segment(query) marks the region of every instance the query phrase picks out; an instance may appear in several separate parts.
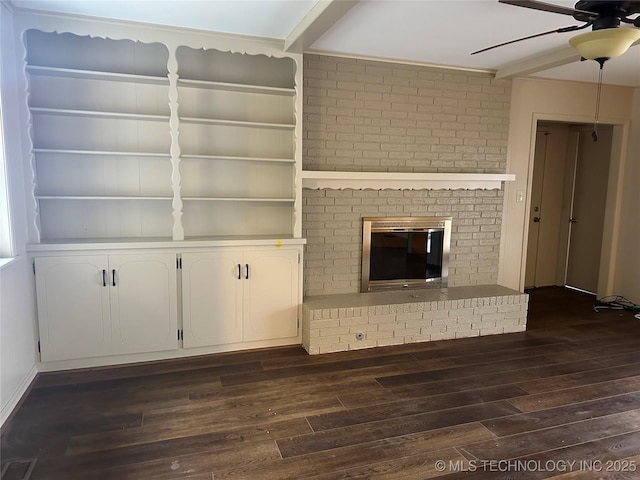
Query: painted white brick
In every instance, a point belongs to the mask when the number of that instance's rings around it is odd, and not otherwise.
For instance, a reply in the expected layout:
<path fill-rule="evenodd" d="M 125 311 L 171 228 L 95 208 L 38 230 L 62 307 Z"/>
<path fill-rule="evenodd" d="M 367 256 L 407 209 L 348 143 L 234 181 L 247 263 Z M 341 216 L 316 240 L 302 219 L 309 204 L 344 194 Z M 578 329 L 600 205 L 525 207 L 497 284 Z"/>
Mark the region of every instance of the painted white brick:
<path fill-rule="evenodd" d="M 313 55 L 306 55 L 304 74 L 304 114 L 303 167 L 309 169 L 367 169 L 378 171 L 450 171 L 503 172 L 506 165 L 506 146 L 510 90 L 510 81 L 494 83 L 489 74 L 455 72 L 427 67 L 395 64 Z M 490 191 L 485 195 L 480 191 L 437 192 L 446 200 L 436 204 L 429 192 L 369 191 L 336 192 L 336 196 L 303 190 L 303 229 L 308 240 L 308 251 L 313 251 L 314 243 L 336 247 L 347 246 L 359 256 L 360 216 L 365 215 L 423 215 L 433 212 L 453 215 L 455 224 L 466 225 L 465 220 L 476 215 L 482 233 L 495 232 L 495 237 L 478 237 L 468 248 L 478 254 L 496 254 L 482 270 L 467 271 L 451 269 L 450 285 L 468 285 L 497 282 L 498 248 L 501 227 L 496 223 L 502 215 L 502 191 Z M 341 283 L 312 280 L 318 272 L 310 269 L 305 257 L 305 292 L 310 295 L 326 293 L 356 293 L 359 287 L 359 267 L 349 277 L 341 277 Z M 329 222 L 341 219 L 355 223 L 349 226 L 307 225 L 307 222 Z M 358 230 L 356 235 L 335 232 L 324 237 L 319 234 L 326 228 Z M 499 93 L 486 93 L 479 88 L 496 86 Z M 462 206 L 477 207 L 479 211 L 465 211 Z M 367 204 L 360 204 L 355 198 L 368 198 Z M 345 243 L 350 235 L 355 243 L 353 247 Z M 451 254 L 455 258 L 457 248 L 454 244 Z M 490 245 L 481 244 L 481 240 L 492 241 Z M 331 266 L 325 266 L 327 272 L 331 274 Z M 349 211 L 337 207 L 350 207 Z"/>
<path fill-rule="evenodd" d="M 347 327 L 355 325 L 367 325 L 368 323 L 368 317 L 365 317 L 360 316 L 356 317 L 352 317 L 340 318 L 339 320 L 339 324 L 342 328 L 342 326 L 347 326 Z"/>
<path fill-rule="evenodd" d="M 487 327 L 485 328 L 480 328 L 480 334 L 481 336 L 485 335 L 489 335 L 500 334 L 504 333 L 504 327 Z"/>
<path fill-rule="evenodd" d="M 431 310 L 433 311 L 428 311 L 423 313 L 425 321 L 426 320 L 430 320 L 433 322 L 444 319 L 449 319 L 450 312 L 447 310 Z"/>
<path fill-rule="evenodd" d="M 481 315 L 488 314 L 497 313 L 497 306 L 479 306 L 474 308 L 474 313 L 477 315 Z"/>
<path fill-rule="evenodd" d="M 495 325 L 496 323 L 496 327 L 505 327 L 505 329 L 508 327 L 512 327 L 520 325 L 517 319 L 499 319 L 501 320 L 496 320 Z"/>
<path fill-rule="evenodd" d="M 338 335 L 333 335 L 329 336 L 326 336 L 317 338 L 314 344 L 320 346 L 324 346 L 332 344 L 336 344 L 340 343 L 341 339 L 342 338 Z"/>
<path fill-rule="evenodd" d="M 337 344 L 321 345 L 318 348 L 320 354 L 327 353 L 333 353 L 337 352 L 348 351 L 348 344 L 344 344 L 336 343 Z"/>
<path fill-rule="evenodd" d="M 315 336 L 325 337 L 329 337 L 335 335 L 339 335 L 351 333 L 348 326 L 343 327 L 335 327 L 319 329 L 315 329 L 312 331 L 319 331 L 319 335 Z M 314 338 L 313 332 L 310 338 Z"/>
<path fill-rule="evenodd" d="M 425 315 L 421 312 L 412 312 L 408 313 L 398 313 L 396 316 L 398 322 L 409 321 L 414 320 L 418 320 L 422 321 L 423 319 L 423 315 Z"/>
<path fill-rule="evenodd" d="M 340 326 L 340 324 L 339 320 L 335 319 L 324 319 L 325 320 L 315 320 L 312 322 L 313 328 L 323 329 L 326 328 L 336 328 Z M 324 313 L 329 311 L 328 310 L 323 310 L 320 312 Z M 325 318 L 324 315 L 323 316 L 323 318 Z"/>
<path fill-rule="evenodd" d="M 385 346 L 400 345 L 405 343 L 404 338 L 405 337 L 390 337 L 386 338 L 378 338 L 376 344 L 377 342 L 377 346 Z"/>
<path fill-rule="evenodd" d="M 517 325 L 513 326 L 505 326 L 504 329 L 504 333 L 514 333 L 526 331 L 526 326 L 524 325 Z"/>
<path fill-rule="evenodd" d="M 462 299 L 456 301 L 379 305 L 369 307 L 331 308 L 320 310 L 312 310 L 303 305 L 303 329 L 302 336 L 305 349 L 313 353 L 344 350 L 346 348 L 366 348 L 377 345 L 386 345 L 464 337 L 526 331 L 527 295 L 506 296 Z M 422 318 L 425 308 L 439 308 L 443 310 L 427 311 L 424 315 L 443 315 L 431 321 Z M 365 332 L 365 340 L 360 341 L 355 340 L 355 332 Z M 331 328 L 336 322 L 340 323 L 337 328 Z M 337 314 L 337 319 L 327 318 Z M 508 310 L 500 313 L 498 309 Z"/>
<path fill-rule="evenodd" d="M 367 324 L 369 325 L 354 325 L 350 327 L 348 333 L 356 335 L 355 334 L 360 332 L 367 333 L 373 332 L 377 332 L 378 328 L 377 325 L 371 325 Z"/>
<path fill-rule="evenodd" d="M 357 350 L 361 349 L 370 348 L 377 346 L 377 342 L 378 341 L 374 340 L 365 339 L 361 341 L 353 341 L 348 344 L 348 350 Z"/>
<path fill-rule="evenodd" d="M 426 328 L 431 327 L 433 321 L 425 319 L 421 319 L 419 320 L 409 320 L 404 323 L 404 327 L 408 329 L 419 327 L 420 328 Z"/>
<path fill-rule="evenodd" d="M 475 337 L 480 335 L 480 331 L 478 330 L 468 329 L 470 330 L 459 330 L 455 332 L 455 338 L 462 338 Z"/>

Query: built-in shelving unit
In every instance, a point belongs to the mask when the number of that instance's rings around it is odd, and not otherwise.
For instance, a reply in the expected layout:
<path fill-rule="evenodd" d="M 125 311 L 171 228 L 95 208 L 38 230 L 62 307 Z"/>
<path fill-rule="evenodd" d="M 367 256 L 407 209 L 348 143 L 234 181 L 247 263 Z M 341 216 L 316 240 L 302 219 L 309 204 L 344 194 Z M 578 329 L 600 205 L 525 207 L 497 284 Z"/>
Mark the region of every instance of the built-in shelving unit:
<path fill-rule="evenodd" d="M 169 28 L 26 13 L 15 26 L 16 43 L 25 47 L 16 56 L 24 73 L 17 91 L 25 92 L 18 117 L 26 120 L 20 131 L 26 157 L 29 254 L 33 256 L 36 277 L 41 358 L 48 369 L 88 367 L 299 343 L 302 294 L 301 161 L 302 55 L 283 51 L 279 42 Z"/>
<path fill-rule="evenodd" d="M 170 147 L 167 67 L 168 49 L 160 44 L 145 44 L 128 40 L 112 40 L 28 30 L 25 37 L 29 83 L 29 107 L 31 115 L 35 181 L 34 194 L 38 206 L 37 219 L 41 242 L 88 238 L 171 237 L 172 228 Z"/>
<path fill-rule="evenodd" d="M 181 155 L 180 162 L 181 189 L 183 201 L 183 223 L 185 238 L 216 235 L 259 235 L 292 236 L 295 195 L 295 144 L 294 131 L 296 124 L 294 107 L 295 83 L 295 65 L 292 59 L 179 47 L 176 53 L 179 73 L 178 92 Z M 200 222 L 200 218 L 209 218 L 207 225 Z"/>
<path fill-rule="evenodd" d="M 296 78 L 297 65 L 293 58 L 177 46 L 28 30 L 25 37 L 33 150 L 35 217 L 40 243 L 90 241 L 103 242 L 115 239 L 137 241 L 148 237 L 172 240 L 239 237 L 256 238 L 292 238 L 296 236 L 297 174 L 299 170 L 298 120 Z"/>

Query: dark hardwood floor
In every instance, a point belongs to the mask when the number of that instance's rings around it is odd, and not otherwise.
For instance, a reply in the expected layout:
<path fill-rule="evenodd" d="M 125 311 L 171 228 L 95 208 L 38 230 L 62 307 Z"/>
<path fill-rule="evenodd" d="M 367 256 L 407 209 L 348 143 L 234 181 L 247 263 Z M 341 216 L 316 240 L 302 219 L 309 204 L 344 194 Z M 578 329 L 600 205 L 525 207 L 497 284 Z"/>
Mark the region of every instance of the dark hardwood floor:
<path fill-rule="evenodd" d="M 301 348 L 277 348 L 122 367 L 39 375 L 33 389 L 2 432 L 1 454 L 5 472 L 1 480 L 29 479 L 195 479 L 423 479 L 432 478 L 543 479 L 640 478 L 640 322 L 628 311 L 593 311 L 594 298 L 561 288 L 531 290 L 529 325 L 526 333 L 398 346 L 308 357 Z"/>

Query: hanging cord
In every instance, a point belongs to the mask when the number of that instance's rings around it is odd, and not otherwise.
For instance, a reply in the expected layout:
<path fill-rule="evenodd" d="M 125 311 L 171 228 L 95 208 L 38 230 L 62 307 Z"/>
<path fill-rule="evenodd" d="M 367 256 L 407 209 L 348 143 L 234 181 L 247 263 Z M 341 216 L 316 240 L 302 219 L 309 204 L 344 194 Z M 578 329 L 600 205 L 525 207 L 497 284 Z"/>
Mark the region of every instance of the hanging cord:
<path fill-rule="evenodd" d="M 607 59 L 608 58 L 600 58 L 595 60 L 600 64 L 599 72 L 599 76 L 597 90 L 596 105 L 594 123 L 592 135 L 591 135 L 594 142 L 597 142 L 598 138 L 597 131 L 598 131 L 599 117 L 600 101 L 602 84 L 603 70 L 603 66 Z"/>

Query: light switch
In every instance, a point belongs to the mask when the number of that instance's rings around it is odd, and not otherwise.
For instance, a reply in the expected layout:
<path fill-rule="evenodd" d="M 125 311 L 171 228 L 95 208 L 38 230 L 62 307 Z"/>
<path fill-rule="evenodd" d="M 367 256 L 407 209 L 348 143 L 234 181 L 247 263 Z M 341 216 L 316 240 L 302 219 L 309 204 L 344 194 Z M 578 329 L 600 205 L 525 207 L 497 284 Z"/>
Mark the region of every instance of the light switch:
<path fill-rule="evenodd" d="M 516 201 L 517 203 L 521 203 L 524 202 L 524 192 L 522 191 L 517 191 L 516 197 Z"/>

